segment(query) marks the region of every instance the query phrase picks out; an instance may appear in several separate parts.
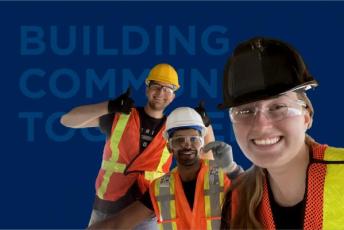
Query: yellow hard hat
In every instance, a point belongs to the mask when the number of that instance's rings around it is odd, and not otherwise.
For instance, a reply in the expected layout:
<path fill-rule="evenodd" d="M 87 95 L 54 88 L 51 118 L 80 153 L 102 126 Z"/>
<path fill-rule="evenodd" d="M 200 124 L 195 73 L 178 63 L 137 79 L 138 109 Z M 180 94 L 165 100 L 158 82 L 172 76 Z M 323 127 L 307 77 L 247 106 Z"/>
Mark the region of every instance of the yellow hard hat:
<path fill-rule="evenodd" d="M 174 90 L 177 90 L 180 86 L 178 80 L 178 75 L 176 71 L 171 65 L 163 63 L 162 63 L 154 66 L 151 70 L 145 82 L 146 82 L 146 85 L 149 85 L 149 82 L 153 80 L 154 81 L 156 81 L 173 85 L 174 86 Z"/>

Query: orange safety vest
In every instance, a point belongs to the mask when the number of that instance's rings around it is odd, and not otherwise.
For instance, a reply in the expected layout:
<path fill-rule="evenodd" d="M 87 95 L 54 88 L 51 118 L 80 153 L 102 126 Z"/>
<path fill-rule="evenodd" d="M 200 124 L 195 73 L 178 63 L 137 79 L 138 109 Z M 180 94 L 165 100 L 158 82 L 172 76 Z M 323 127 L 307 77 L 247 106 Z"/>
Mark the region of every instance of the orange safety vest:
<path fill-rule="evenodd" d="M 343 228 L 344 224 L 344 152 L 344 148 L 336 148 L 325 145 L 314 144 L 312 147 L 312 158 L 308 167 L 306 203 L 303 229 L 307 230 L 328 229 L 336 229 Z M 262 200 L 260 207 L 260 219 L 266 229 L 276 229 L 274 222 L 269 199 L 267 183 L 265 179 Z M 232 211 L 235 213 L 235 206 L 241 204 L 237 204 L 237 193 L 232 193 L 232 200 L 235 200 Z"/>
<path fill-rule="evenodd" d="M 162 135 L 165 125 L 160 130 L 141 154 L 140 151 L 140 120 L 138 111 L 134 108 L 129 115 L 116 113 L 112 127 L 111 136 L 106 142 L 103 153 L 103 159 L 100 171 L 96 180 L 96 194 L 101 199 L 111 201 L 115 201 L 126 194 L 129 188 L 136 182 L 138 183 L 141 193 L 144 193 L 149 187 L 150 182 L 168 172 L 172 161 L 172 156 L 169 152 L 166 146 L 166 142 Z M 136 173 L 123 174 L 125 170 L 129 171 L 136 171 Z M 132 163 L 128 165 L 131 161 Z"/>
<path fill-rule="evenodd" d="M 201 168 L 197 176 L 193 208 L 191 209 L 185 195 L 180 177 L 178 172 L 178 168 L 176 168 L 171 172 L 156 180 L 152 183 L 149 190 L 155 213 L 158 218 L 158 222 L 160 229 L 174 230 L 177 229 L 219 229 L 221 217 L 221 206 L 225 190 L 229 187 L 230 181 L 223 171 L 215 165 L 214 161 L 202 160 Z"/>

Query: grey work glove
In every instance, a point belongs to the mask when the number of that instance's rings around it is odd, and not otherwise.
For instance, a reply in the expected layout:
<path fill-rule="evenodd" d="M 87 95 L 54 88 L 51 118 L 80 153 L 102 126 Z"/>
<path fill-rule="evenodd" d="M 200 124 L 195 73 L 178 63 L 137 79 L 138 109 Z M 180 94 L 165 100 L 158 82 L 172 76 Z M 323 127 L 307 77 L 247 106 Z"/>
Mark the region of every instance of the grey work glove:
<path fill-rule="evenodd" d="M 229 173 L 236 169 L 237 164 L 233 161 L 233 158 L 232 147 L 228 144 L 224 142 L 218 141 L 213 141 L 204 146 L 203 151 L 205 152 L 209 152 L 207 151 L 212 150 L 214 159 L 217 165 L 223 169 L 226 173 Z"/>
<path fill-rule="evenodd" d="M 129 114 L 131 110 L 134 106 L 134 100 L 130 97 L 131 93 L 131 91 L 130 87 L 129 87 L 126 92 L 122 94 L 118 97 L 115 99 L 109 101 L 108 105 L 108 109 L 109 113 L 121 112 L 122 113 Z"/>

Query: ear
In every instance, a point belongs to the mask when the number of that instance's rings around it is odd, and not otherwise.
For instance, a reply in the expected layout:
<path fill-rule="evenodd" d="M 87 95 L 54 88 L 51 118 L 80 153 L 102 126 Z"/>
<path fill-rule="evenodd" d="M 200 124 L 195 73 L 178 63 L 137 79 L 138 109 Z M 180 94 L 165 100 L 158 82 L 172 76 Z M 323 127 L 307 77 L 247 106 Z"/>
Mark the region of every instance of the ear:
<path fill-rule="evenodd" d="M 305 130 L 310 129 L 312 125 L 313 119 L 310 115 L 309 111 L 307 109 L 304 115 L 304 119 L 305 117 L 304 122 L 305 126 Z"/>
<path fill-rule="evenodd" d="M 174 92 L 170 99 L 170 103 L 171 102 L 175 99 L 176 94 Z"/>
<path fill-rule="evenodd" d="M 172 153 L 172 148 L 170 147 L 170 143 L 168 141 L 167 146 L 167 148 L 170 153 Z"/>
<path fill-rule="evenodd" d="M 147 85 L 146 87 L 145 92 L 147 99 L 148 97 L 148 90 L 149 90 Z"/>

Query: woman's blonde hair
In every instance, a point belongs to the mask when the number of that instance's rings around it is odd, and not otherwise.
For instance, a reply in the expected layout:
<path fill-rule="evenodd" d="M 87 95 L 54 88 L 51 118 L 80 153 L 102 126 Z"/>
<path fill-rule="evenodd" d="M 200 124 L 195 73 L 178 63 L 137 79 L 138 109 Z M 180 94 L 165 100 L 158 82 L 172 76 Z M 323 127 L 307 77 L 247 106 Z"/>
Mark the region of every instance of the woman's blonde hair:
<path fill-rule="evenodd" d="M 253 165 L 252 167 L 245 172 L 238 178 L 235 180 L 225 196 L 225 200 L 223 205 L 222 218 L 221 229 L 262 229 L 263 227 L 259 220 L 257 216 L 259 206 L 261 202 L 263 193 L 263 183 L 265 175 L 264 170 L 257 166 Z M 235 213 L 231 213 L 232 209 L 231 203 L 232 193 L 234 188 L 239 195 L 238 198 L 238 206 L 235 210 Z"/>

